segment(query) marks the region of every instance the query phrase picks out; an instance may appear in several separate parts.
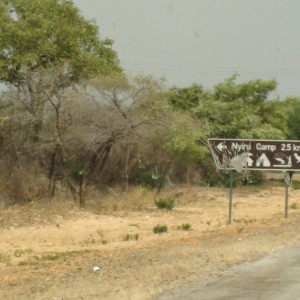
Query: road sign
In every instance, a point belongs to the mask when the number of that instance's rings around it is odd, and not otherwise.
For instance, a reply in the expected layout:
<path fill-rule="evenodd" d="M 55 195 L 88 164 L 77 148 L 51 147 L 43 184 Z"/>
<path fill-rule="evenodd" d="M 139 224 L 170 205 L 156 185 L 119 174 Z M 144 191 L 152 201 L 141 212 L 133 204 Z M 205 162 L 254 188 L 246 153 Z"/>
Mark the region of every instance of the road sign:
<path fill-rule="evenodd" d="M 208 143 L 214 159 L 217 169 L 235 169 L 240 172 L 245 169 L 258 170 L 271 170 L 294 171 L 300 171 L 300 141 L 286 140 L 273 140 L 241 139 L 208 139 Z"/>

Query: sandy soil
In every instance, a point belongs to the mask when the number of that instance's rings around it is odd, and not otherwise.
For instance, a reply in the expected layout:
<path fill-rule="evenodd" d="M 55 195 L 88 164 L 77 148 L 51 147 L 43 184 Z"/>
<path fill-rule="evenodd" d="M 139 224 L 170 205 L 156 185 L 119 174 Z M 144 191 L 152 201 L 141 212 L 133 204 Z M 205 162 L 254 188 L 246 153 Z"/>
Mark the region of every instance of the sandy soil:
<path fill-rule="evenodd" d="M 300 240 L 300 190 L 289 189 L 290 210 L 288 219 L 284 218 L 284 187 L 247 187 L 234 190 L 233 223 L 228 226 L 228 190 L 223 188 L 187 187 L 164 191 L 165 195 L 176 196 L 175 208 L 171 211 L 159 210 L 153 204 L 153 198 L 140 207 L 114 206 L 113 211 L 103 214 L 87 203 L 87 209 L 80 210 L 70 203 L 30 204 L 25 206 L 1 207 L 0 215 L 0 299 L 153 299 L 163 292 L 180 286 L 216 276 L 229 267 L 244 262 L 258 259 L 271 252 L 295 243 Z M 159 224 L 168 225 L 168 233 L 154 234 L 153 227 Z M 182 224 L 191 224 L 191 231 L 182 230 Z M 115 201 L 122 201 L 122 195 L 114 194 Z M 99 271 L 92 271 L 95 266 L 99 267 Z"/>

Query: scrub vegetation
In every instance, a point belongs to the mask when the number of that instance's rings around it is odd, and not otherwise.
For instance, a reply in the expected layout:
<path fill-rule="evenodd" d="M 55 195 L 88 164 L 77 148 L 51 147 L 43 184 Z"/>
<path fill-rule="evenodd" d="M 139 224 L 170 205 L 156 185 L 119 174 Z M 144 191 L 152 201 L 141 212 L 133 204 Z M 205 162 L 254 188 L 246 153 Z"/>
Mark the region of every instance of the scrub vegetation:
<path fill-rule="evenodd" d="M 206 90 L 199 82 L 184 88 L 167 88 L 162 80 L 158 80 L 149 75 L 140 75 L 133 78 L 125 74 L 120 65 L 112 40 L 102 38 L 94 21 L 86 20 L 72 1 L 60 0 L 31 1 L 13 0 L 0 1 L 0 82 L 4 86 L 0 93 L 0 172 L 5 175 L 0 177 L 0 201 L 6 204 L 25 203 L 35 200 L 72 197 L 82 208 L 91 198 L 91 191 L 108 191 L 111 186 L 120 186 L 126 191 L 131 186 L 141 185 L 159 192 L 167 185 L 192 184 L 211 186 L 227 185 L 215 169 L 206 142 L 208 137 L 238 138 L 299 139 L 300 100 L 297 96 L 279 100 L 275 95 L 277 84 L 275 80 L 254 79 L 243 83 L 238 83 L 238 75 L 234 74 L 223 82 L 215 85 L 211 90 Z"/>

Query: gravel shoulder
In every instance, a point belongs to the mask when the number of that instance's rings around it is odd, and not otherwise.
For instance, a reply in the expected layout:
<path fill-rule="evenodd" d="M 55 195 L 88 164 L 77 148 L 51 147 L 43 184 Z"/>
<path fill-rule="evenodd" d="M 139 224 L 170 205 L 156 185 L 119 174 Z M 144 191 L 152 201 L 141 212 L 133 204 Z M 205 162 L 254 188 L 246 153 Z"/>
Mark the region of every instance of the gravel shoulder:
<path fill-rule="evenodd" d="M 299 288 L 300 280 L 300 242 L 295 245 L 275 252 L 266 256 L 258 261 L 245 263 L 230 268 L 224 272 L 217 278 L 209 280 L 196 284 L 191 285 L 180 289 L 176 289 L 169 293 L 158 297 L 157 300 L 174 300 L 185 299 L 196 300 L 203 299 L 210 300 L 229 299 L 256 300 L 262 300 L 266 299 L 275 300 L 287 299 L 292 300 L 299 300 L 300 296 Z"/>

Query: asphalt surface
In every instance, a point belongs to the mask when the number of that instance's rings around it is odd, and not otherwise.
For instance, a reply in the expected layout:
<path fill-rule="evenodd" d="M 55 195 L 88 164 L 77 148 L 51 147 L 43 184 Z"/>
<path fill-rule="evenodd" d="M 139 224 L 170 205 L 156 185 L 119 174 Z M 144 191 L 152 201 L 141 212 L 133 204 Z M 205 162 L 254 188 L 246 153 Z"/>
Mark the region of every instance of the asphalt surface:
<path fill-rule="evenodd" d="M 250 299 L 261 300 L 300 300 L 300 244 L 294 246 L 272 254 L 258 261 L 250 263 L 246 263 L 229 269 L 216 279 L 197 284 L 176 290 L 171 293 L 159 296 L 156 300 L 177 300 L 181 299 L 192 300 L 214 300 L 218 299 L 227 300 L 243 299 L 246 300 Z"/>

